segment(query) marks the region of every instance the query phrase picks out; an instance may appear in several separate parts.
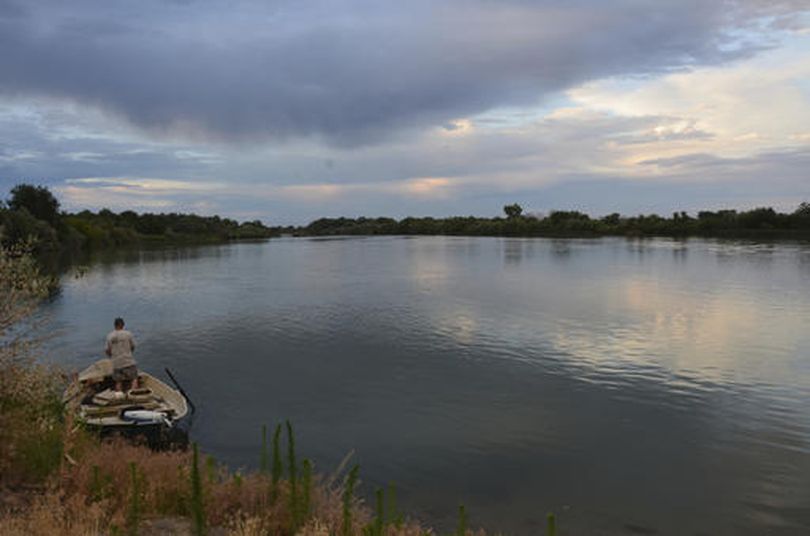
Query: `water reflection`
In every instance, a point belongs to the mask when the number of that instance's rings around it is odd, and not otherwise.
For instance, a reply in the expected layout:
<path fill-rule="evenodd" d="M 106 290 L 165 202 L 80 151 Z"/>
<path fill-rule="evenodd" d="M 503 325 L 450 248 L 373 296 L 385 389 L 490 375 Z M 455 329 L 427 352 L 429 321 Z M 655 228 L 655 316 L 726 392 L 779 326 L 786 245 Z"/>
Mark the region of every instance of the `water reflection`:
<path fill-rule="evenodd" d="M 571 257 L 572 251 L 572 241 L 568 239 L 551 239 L 551 252 L 554 260 L 561 261 L 567 261 Z"/>
<path fill-rule="evenodd" d="M 96 261 L 82 279 L 65 279 L 62 292 L 48 307 L 59 342 L 50 348 L 51 358 L 69 364 L 83 363 L 98 353 L 110 319 L 122 313 L 140 340 L 138 359 L 145 368 L 158 371 L 167 365 L 176 370 L 201 409 L 193 434 L 213 455 L 234 465 L 254 465 L 259 426 L 289 417 L 299 425 L 302 451 L 326 470 L 355 448 L 368 485 L 397 481 L 404 507 L 450 531 L 459 499 L 470 507 L 473 523 L 517 534 L 538 534 L 545 511 L 556 510 L 569 533 L 623 534 L 648 530 L 662 535 L 800 533 L 810 530 L 810 461 L 810 294 L 806 293 L 809 254 L 807 246 L 688 240 L 542 240 L 442 237 L 321 240 L 288 239 L 178 251 L 129 252 Z"/>

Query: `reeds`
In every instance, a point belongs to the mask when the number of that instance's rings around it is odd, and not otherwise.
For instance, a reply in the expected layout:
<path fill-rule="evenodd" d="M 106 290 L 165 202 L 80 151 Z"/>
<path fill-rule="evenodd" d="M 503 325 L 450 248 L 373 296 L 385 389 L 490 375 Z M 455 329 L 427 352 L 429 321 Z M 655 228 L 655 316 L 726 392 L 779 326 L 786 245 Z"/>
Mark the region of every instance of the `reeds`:
<path fill-rule="evenodd" d="M 398 511 L 396 489 L 392 481 L 388 486 L 388 514 L 392 524 L 397 528 L 400 528 L 404 522 L 404 516 Z"/>
<path fill-rule="evenodd" d="M 268 453 L 267 430 L 267 426 L 262 424 L 262 441 L 260 455 L 260 460 L 259 469 L 261 474 L 267 474 L 268 470 Z"/>
<path fill-rule="evenodd" d="M 280 438 L 281 440 L 281 424 L 278 424 L 275 429 L 273 436 L 273 449 L 272 472 L 272 502 L 275 502 L 278 496 L 278 486 L 283 474 L 283 467 L 281 455 Z"/>
<path fill-rule="evenodd" d="M 359 469 L 359 465 L 355 464 L 348 474 L 342 496 L 342 525 L 341 536 L 350 536 L 352 532 L 352 502 L 354 495 L 354 491 L 357 481 Z"/>
<path fill-rule="evenodd" d="M 202 484 L 200 476 L 199 465 L 199 452 L 197 443 L 193 443 L 193 455 L 191 469 L 191 510 L 193 523 L 193 527 L 195 536 L 205 536 L 205 519 Z"/>
<path fill-rule="evenodd" d="M 462 504 L 460 504 L 458 510 L 458 522 L 456 532 L 456 536 L 466 536 L 467 532 L 467 516 L 465 506 Z"/>
<path fill-rule="evenodd" d="M 302 466 L 302 494 L 299 512 L 299 517 L 297 525 L 299 525 L 309 517 L 311 509 L 312 491 L 313 465 L 309 459 L 304 459 Z"/>
<path fill-rule="evenodd" d="M 556 519 L 554 513 L 547 513 L 547 536 L 556 536 Z"/>
<path fill-rule="evenodd" d="M 130 485 L 129 502 L 126 519 L 127 536 L 138 536 L 139 528 L 142 512 L 143 475 L 139 474 L 137 464 L 131 461 L 129 465 L 130 473 Z"/>
<path fill-rule="evenodd" d="M 289 509 L 292 514 L 293 522 L 293 526 L 296 526 L 298 519 L 299 500 L 297 482 L 297 469 L 295 449 L 295 443 L 292 425 L 289 420 L 285 421 L 287 434 L 288 468 L 289 500 Z"/>

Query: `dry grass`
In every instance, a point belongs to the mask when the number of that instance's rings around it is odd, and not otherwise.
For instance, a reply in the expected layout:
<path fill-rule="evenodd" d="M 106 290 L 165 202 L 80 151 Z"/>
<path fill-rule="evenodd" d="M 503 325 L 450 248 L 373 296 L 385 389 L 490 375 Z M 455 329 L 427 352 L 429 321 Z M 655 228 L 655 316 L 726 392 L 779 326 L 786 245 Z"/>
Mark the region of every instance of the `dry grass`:
<path fill-rule="evenodd" d="M 191 495 L 191 452 L 157 452 L 119 440 L 100 443 L 86 437 L 73 446 L 77 464 L 64 466 L 61 474 L 55 475 L 45 493 L 35 498 L 27 508 L 0 517 L 0 534 L 7 535 L 81 535 L 114 534 L 125 530 L 133 498 L 133 484 L 130 466 L 134 463 L 137 468 L 141 533 L 151 533 L 149 520 L 189 516 Z M 280 481 L 277 499 L 272 501 L 272 482 L 268 476 L 257 473 L 246 475 L 232 474 L 223 467 L 215 467 L 203 476 L 203 491 L 206 525 L 218 528 L 217 533 L 243 536 L 291 535 L 325 536 L 342 533 L 342 487 L 328 486 L 323 478 L 314 476 L 311 509 L 298 530 L 294 531 L 292 514 L 289 508 L 289 486 L 286 480 Z M 372 513 L 360 500 L 354 499 L 352 506 L 352 534 L 361 535 L 372 520 Z M 428 531 L 418 523 L 408 522 L 398 527 L 389 524 L 382 533 L 386 536 L 422 536 Z M 190 525 L 181 525 L 181 532 L 190 530 Z"/>
<path fill-rule="evenodd" d="M 0 517 L 0 534 L 7 536 L 57 535 L 70 536 L 79 536 L 105 534 L 104 504 L 88 504 L 79 497 L 64 497 L 58 490 L 52 490 L 45 494 L 35 499 L 29 507 L 23 511 L 10 514 Z"/>

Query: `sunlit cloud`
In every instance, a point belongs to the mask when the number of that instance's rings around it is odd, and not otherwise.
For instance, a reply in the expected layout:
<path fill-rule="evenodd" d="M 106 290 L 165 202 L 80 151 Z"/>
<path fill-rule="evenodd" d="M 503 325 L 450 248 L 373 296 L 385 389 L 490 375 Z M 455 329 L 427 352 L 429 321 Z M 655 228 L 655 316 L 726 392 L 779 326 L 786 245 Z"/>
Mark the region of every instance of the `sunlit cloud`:
<path fill-rule="evenodd" d="M 87 178 L 67 179 L 63 185 L 55 187 L 55 191 L 62 199 L 64 205 L 71 209 L 100 209 L 105 208 L 119 211 L 128 210 L 189 210 L 209 212 L 215 205 L 203 199 L 191 200 L 187 194 L 203 197 L 223 190 L 225 185 L 214 183 L 200 183 L 152 178 L 108 178 L 95 177 Z"/>
<path fill-rule="evenodd" d="M 443 195 L 451 184 L 450 180 L 446 178 L 425 177 L 427 178 L 423 178 L 413 179 L 406 182 L 403 186 L 405 191 L 414 194 L 426 196 L 430 196 Z"/>
<path fill-rule="evenodd" d="M 464 136 L 470 134 L 474 128 L 474 124 L 472 120 L 468 119 L 459 119 L 447 123 L 441 127 L 440 135 L 447 137 L 455 137 Z"/>
<path fill-rule="evenodd" d="M 108 178 L 94 177 L 88 178 L 67 179 L 65 184 L 91 186 L 95 189 L 124 189 L 128 191 L 153 192 L 164 192 L 193 191 L 197 192 L 219 190 L 227 187 L 223 184 L 207 182 L 198 182 L 162 179 L 156 178 Z"/>
<path fill-rule="evenodd" d="M 602 111 L 620 116 L 635 117 L 662 116 L 671 122 L 654 127 L 655 134 L 672 130 L 673 124 L 683 130 L 707 133 L 689 143 L 669 143 L 680 141 L 666 136 L 650 140 L 646 147 L 637 148 L 627 161 L 645 161 L 655 157 L 673 156 L 693 152 L 706 152 L 725 157 L 742 156 L 782 147 L 806 146 L 806 140 L 800 136 L 810 122 L 810 91 L 805 87 L 810 77 L 810 64 L 807 60 L 808 43 L 793 43 L 787 48 L 771 51 L 751 60 L 728 66 L 707 67 L 644 81 L 606 80 L 593 82 L 568 91 L 569 97 L 583 109 Z"/>

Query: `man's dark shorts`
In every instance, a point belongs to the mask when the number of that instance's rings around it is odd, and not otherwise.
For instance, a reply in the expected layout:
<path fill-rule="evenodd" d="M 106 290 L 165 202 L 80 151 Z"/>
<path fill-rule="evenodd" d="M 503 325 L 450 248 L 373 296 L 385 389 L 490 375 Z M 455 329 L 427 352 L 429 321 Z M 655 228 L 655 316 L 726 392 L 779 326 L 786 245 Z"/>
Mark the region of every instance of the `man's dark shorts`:
<path fill-rule="evenodd" d="M 112 374 L 112 379 L 117 382 L 132 381 L 137 379 L 138 373 L 136 365 L 132 365 L 119 369 L 115 369 Z"/>

